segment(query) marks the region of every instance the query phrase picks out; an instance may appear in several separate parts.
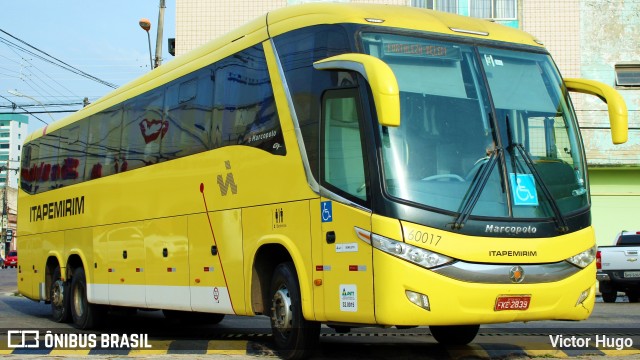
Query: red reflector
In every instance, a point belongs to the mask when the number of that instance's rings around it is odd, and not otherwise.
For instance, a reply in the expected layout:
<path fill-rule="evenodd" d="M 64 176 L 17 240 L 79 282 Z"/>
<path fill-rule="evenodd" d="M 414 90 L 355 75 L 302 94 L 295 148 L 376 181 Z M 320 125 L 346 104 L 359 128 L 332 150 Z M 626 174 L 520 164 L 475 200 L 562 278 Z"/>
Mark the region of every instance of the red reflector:
<path fill-rule="evenodd" d="M 349 265 L 349 271 L 358 271 L 358 266 L 356 265 Z"/>
<path fill-rule="evenodd" d="M 601 261 L 602 263 L 601 256 L 601 251 L 597 251 L 596 256 L 596 265 L 597 269 L 602 269 L 602 266 Z"/>
<path fill-rule="evenodd" d="M 324 270 L 324 266 L 322 265 L 316 265 L 316 271 L 322 271 Z"/>

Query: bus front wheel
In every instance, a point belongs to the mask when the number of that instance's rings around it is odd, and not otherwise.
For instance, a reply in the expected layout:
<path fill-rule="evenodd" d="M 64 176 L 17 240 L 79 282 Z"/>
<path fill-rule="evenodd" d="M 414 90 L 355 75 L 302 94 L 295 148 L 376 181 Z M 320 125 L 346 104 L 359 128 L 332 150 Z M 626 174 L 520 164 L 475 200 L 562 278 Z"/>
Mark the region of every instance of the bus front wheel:
<path fill-rule="evenodd" d="M 430 326 L 429 328 L 432 335 L 440 344 L 447 345 L 465 345 L 471 342 L 476 336 L 479 330 L 479 325 L 456 325 L 454 326 Z"/>
<path fill-rule="evenodd" d="M 271 309 L 271 324 L 274 341 L 281 357 L 285 359 L 301 359 L 310 356 L 317 346 L 319 339 L 320 323 L 306 320 L 302 313 L 301 297 L 299 285 L 294 264 L 290 261 L 278 265 L 274 271 L 271 283 L 270 291 L 272 304 Z"/>
<path fill-rule="evenodd" d="M 104 312 L 102 306 L 89 303 L 87 297 L 87 287 L 84 269 L 81 267 L 74 271 L 71 283 L 70 296 L 71 296 L 70 301 L 71 314 L 73 319 L 73 323 L 76 328 L 83 329 L 91 329 L 97 326 L 104 316 Z"/>
<path fill-rule="evenodd" d="M 69 293 L 69 283 L 61 278 L 61 269 L 57 265 L 53 272 L 49 296 L 51 304 L 52 319 L 56 322 L 61 323 L 65 323 L 71 320 Z"/>

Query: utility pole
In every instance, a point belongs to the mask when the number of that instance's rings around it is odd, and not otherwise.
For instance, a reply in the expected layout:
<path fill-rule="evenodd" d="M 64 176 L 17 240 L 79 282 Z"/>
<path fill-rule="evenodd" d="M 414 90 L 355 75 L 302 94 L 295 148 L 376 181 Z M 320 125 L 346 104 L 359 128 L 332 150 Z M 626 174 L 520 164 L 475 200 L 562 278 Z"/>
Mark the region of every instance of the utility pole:
<path fill-rule="evenodd" d="M 6 241 L 6 237 L 8 225 L 8 218 L 7 189 L 9 178 L 9 161 L 8 158 L 5 169 L 6 175 L 5 180 L 5 184 L 3 190 L 2 214 L 2 236 L 1 240 L 5 245 L 5 256 L 10 250 L 10 244 L 12 243 Z"/>
<path fill-rule="evenodd" d="M 164 18 L 165 0 L 160 0 L 159 11 L 158 24 L 156 44 L 155 59 L 155 64 L 154 69 L 160 66 L 162 62 L 162 52 L 163 32 Z"/>

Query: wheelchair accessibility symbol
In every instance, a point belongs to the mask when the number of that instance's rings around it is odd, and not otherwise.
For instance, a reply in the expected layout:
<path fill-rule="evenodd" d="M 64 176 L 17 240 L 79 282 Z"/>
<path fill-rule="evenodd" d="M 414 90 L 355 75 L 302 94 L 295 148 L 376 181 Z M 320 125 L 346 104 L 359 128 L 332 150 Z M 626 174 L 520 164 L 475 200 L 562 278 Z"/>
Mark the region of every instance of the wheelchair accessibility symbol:
<path fill-rule="evenodd" d="M 330 201 L 323 201 L 325 202 L 321 202 L 321 214 L 322 222 L 332 222 L 332 202 Z"/>
<path fill-rule="evenodd" d="M 539 205 L 534 176 L 530 174 L 518 174 L 510 173 L 510 184 L 514 202 L 514 205 L 535 206 Z"/>

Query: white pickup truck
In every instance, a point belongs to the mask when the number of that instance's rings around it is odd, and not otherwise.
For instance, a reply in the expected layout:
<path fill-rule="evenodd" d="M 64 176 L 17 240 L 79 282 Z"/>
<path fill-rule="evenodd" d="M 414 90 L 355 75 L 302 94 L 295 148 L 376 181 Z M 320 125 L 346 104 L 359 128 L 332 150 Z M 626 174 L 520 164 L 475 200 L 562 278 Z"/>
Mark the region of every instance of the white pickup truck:
<path fill-rule="evenodd" d="M 604 302 L 611 303 L 616 301 L 618 291 L 625 292 L 630 302 L 638 302 L 640 297 L 640 231 L 622 231 L 616 238 L 616 243 L 612 246 L 599 246 L 596 259 L 597 271 L 597 279 L 599 282 L 599 288 Z"/>

